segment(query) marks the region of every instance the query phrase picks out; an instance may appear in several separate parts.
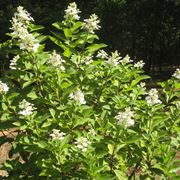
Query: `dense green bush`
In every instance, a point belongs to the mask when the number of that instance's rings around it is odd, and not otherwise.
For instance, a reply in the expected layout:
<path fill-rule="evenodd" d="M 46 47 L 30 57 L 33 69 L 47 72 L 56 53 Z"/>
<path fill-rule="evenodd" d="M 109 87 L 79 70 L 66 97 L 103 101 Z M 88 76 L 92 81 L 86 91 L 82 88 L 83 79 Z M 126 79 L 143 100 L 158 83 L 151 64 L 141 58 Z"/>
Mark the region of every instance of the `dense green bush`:
<path fill-rule="evenodd" d="M 42 35 L 40 31 L 44 27 L 32 24 L 33 20 L 29 13 L 20 6 L 11 21 L 12 24 L 9 43 L 9 51 L 15 55 L 10 64 L 10 69 L 0 83 L 0 94 L 1 108 L 0 112 L 1 122 L 1 131 L 17 126 L 19 133 L 12 143 L 11 155 L 20 154 L 14 158 L 4 163 L 3 169 L 7 170 L 9 175 L 6 179 L 121 179 L 119 180 L 136 178 L 147 179 L 155 179 L 158 175 L 162 178 L 175 177 L 178 166 L 175 156 L 179 145 L 180 136 L 179 125 L 180 115 L 178 110 L 180 105 L 179 99 L 180 77 L 180 69 L 176 70 L 171 79 L 161 84 L 160 92 L 156 89 L 146 89 L 144 80 L 150 77 L 143 74 L 143 60 L 135 63 L 127 56 L 123 57 L 116 51 L 108 55 L 102 48 L 107 46 L 101 43 L 97 43 L 98 37 L 94 32 L 100 28 L 98 17 L 94 14 L 88 19 L 80 21 L 79 10 L 75 3 L 71 3 L 65 11 L 64 21 L 53 23 L 54 30 L 51 36 Z M 45 41 L 48 38 L 58 46 L 50 52 L 43 50 L 46 46 Z M 2 143 L 5 137 L 0 137 Z"/>

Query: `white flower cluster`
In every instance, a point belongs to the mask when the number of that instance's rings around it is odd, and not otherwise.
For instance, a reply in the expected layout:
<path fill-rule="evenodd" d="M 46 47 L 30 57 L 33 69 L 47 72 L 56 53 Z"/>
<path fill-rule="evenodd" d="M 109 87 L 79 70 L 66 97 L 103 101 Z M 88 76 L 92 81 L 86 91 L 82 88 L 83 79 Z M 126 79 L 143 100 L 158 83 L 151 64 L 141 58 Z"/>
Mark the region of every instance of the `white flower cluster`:
<path fill-rule="evenodd" d="M 141 83 L 137 85 L 137 87 L 145 91 L 146 91 L 146 83 L 144 82 L 139 82 Z"/>
<path fill-rule="evenodd" d="M 135 68 L 142 69 L 144 67 L 145 63 L 141 60 L 136 63 L 134 65 Z"/>
<path fill-rule="evenodd" d="M 34 110 L 36 110 L 36 108 L 34 106 L 34 104 L 28 102 L 24 99 L 20 102 L 19 107 L 21 110 L 20 112 L 19 110 L 19 114 L 25 116 L 31 115 L 32 114 Z"/>
<path fill-rule="evenodd" d="M 49 135 L 51 136 L 53 140 L 63 140 L 65 135 L 67 135 L 65 133 L 61 132 L 59 132 L 61 131 L 57 129 L 53 129 L 51 134 Z"/>
<path fill-rule="evenodd" d="M 99 20 L 97 15 L 96 14 L 92 14 L 89 19 L 85 19 L 83 24 L 83 28 L 86 30 L 90 33 L 94 34 L 94 31 L 100 29 L 101 26 L 97 25 L 100 23 L 100 20 Z"/>
<path fill-rule="evenodd" d="M 77 148 L 79 148 L 82 152 L 86 152 L 88 147 L 91 143 L 88 139 L 84 137 L 80 137 L 80 139 L 79 137 L 75 143 Z"/>
<path fill-rule="evenodd" d="M 117 50 L 114 52 L 112 52 L 110 57 L 108 58 L 107 63 L 113 66 L 117 66 L 119 63 L 119 59 L 120 61 L 121 57 Z"/>
<path fill-rule="evenodd" d="M 51 54 L 50 53 L 50 58 L 49 63 L 54 67 L 59 67 L 63 72 L 65 70 L 64 66 L 61 64 L 65 61 L 61 59 L 63 58 L 58 54 L 57 55 L 56 51 L 52 51 L 54 52 Z"/>
<path fill-rule="evenodd" d="M 66 19 L 75 20 L 79 20 L 80 18 L 78 14 L 81 12 L 77 7 L 77 5 L 74 1 L 73 3 L 70 3 L 65 11 L 65 15 L 64 18 Z"/>
<path fill-rule="evenodd" d="M 99 50 L 97 56 L 95 57 L 103 59 L 108 59 L 108 54 L 103 50 Z"/>
<path fill-rule="evenodd" d="M 0 170 L 0 176 L 3 180 L 4 178 L 1 177 L 8 177 L 9 176 L 8 172 L 4 170 Z"/>
<path fill-rule="evenodd" d="M 9 65 L 10 69 L 16 69 L 17 61 L 21 58 L 19 57 L 21 56 L 17 55 L 11 60 L 10 61 L 10 67 Z"/>
<path fill-rule="evenodd" d="M 0 95 L 2 93 L 6 93 L 9 89 L 10 88 L 6 85 L 8 84 L 6 84 L 1 81 L 0 82 Z"/>
<path fill-rule="evenodd" d="M 131 118 L 135 115 L 134 114 L 131 110 L 130 108 L 126 108 L 124 112 L 119 112 L 117 116 L 115 116 L 115 118 L 118 122 L 118 124 L 123 125 L 125 127 L 133 126 L 135 122 L 134 123 L 134 119 Z"/>
<path fill-rule="evenodd" d="M 120 61 L 119 60 L 123 57 L 121 57 L 119 52 L 117 50 L 111 53 L 111 56 L 110 56 L 103 50 L 99 50 L 96 57 L 99 58 L 108 60 L 106 62 L 112 66 L 117 66 L 118 65 Z"/>
<path fill-rule="evenodd" d="M 94 57 L 90 55 L 88 55 L 82 58 L 82 62 L 86 64 L 87 65 L 91 64 L 93 62 L 92 58 Z"/>
<path fill-rule="evenodd" d="M 154 88 L 150 90 L 148 96 L 144 99 L 146 99 L 148 105 L 151 106 L 155 105 L 156 104 L 161 103 L 161 101 L 159 99 L 158 95 L 158 91 Z"/>
<path fill-rule="evenodd" d="M 127 55 L 120 61 L 122 65 L 125 65 L 131 62 L 133 62 L 133 59 L 132 61 L 128 55 Z"/>
<path fill-rule="evenodd" d="M 122 60 L 122 57 L 121 57 L 119 52 L 117 50 L 111 53 L 111 56 L 107 56 L 109 55 L 103 50 L 99 50 L 96 57 L 99 58 L 108 60 L 106 62 L 111 65 L 113 66 L 117 66 L 120 62 L 123 65 L 125 65 L 133 61 L 134 60 L 130 60 L 130 58 L 127 54 Z M 144 64 L 143 61 L 141 61 L 137 62 L 134 66 L 134 67 L 141 68 L 145 65 Z"/>
<path fill-rule="evenodd" d="M 20 7 L 17 7 L 17 11 L 14 15 L 14 17 L 20 21 L 21 22 L 29 23 L 30 21 L 34 21 L 34 20 L 31 16 L 29 12 L 27 12 L 22 6 L 18 6 Z"/>
<path fill-rule="evenodd" d="M 86 102 L 84 98 L 84 95 L 82 91 L 78 89 L 76 92 L 72 93 L 69 95 L 70 99 L 73 99 L 81 104 L 86 104 Z"/>
<path fill-rule="evenodd" d="M 178 67 L 172 76 L 175 78 L 180 80 L 180 69 Z"/>
<path fill-rule="evenodd" d="M 13 38 L 17 38 L 19 41 L 20 49 L 25 50 L 27 50 L 29 52 L 37 52 L 39 45 L 39 44 L 32 34 L 31 35 L 28 31 L 27 25 L 28 25 L 30 21 L 33 21 L 33 19 L 27 11 L 21 6 L 20 5 L 17 9 L 17 11 L 14 15 L 14 16 L 11 21 L 12 27 L 10 29 L 14 31 L 11 34 Z"/>
<path fill-rule="evenodd" d="M 70 60 L 79 66 L 83 64 L 89 65 L 90 64 L 93 62 L 93 56 L 91 54 L 83 55 L 85 56 L 77 55 L 74 54 L 72 55 Z"/>

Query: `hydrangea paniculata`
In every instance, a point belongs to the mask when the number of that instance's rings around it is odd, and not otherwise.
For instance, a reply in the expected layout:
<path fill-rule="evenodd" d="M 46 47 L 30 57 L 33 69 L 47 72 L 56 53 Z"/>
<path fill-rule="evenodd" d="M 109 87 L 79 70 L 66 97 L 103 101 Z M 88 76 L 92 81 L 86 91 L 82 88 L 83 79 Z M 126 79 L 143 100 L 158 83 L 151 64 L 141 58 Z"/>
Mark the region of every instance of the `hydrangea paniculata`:
<path fill-rule="evenodd" d="M 19 114 L 25 116 L 31 115 L 34 111 L 35 110 L 37 109 L 34 107 L 34 104 L 28 102 L 24 99 L 20 102 L 19 107 L 21 110 L 20 112 L 19 110 Z"/>
<path fill-rule="evenodd" d="M 124 112 L 119 112 L 117 116 L 115 116 L 115 118 L 118 122 L 119 125 L 123 125 L 125 127 L 133 126 L 134 124 L 135 123 L 133 118 L 134 114 L 131 110 L 130 108 L 126 108 Z"/>
<path fill-rule="evenodd" d="M 20 57 L 21 56 L 17 55 L 11 60 L 10 61 L 10 67 L 9 65 L 10 69 L 16 69 L 17 67 L 16 68 L 17 62 L 20 58 Z"/>
<path fill-rule="evenodd" d="M 175 78 L 180 80 L 180 69 L 178 67 L 172 76 Z"/>
<path fill-rule="evenodd" d="M 74 1 L 73 3 L 70 3 L 65 11 L 65 16 L 64 17 L 65 19 L 74 20 L 79 20 L 80 18 L 78 14 L 81 12 L 77 7 L 77 5 Z"/>
<path fill-rule="evenodd" d="M 142 69 L 144 67 L 145 63 L 141 60 L 136 63 L 134 65 L 135 68 Z"/>
<path fill-rule="evenodd" d="M 86 30 L 90 33 L 94 34 L 95 32 L 93 31 L 100 29 L 100 26 L 98 25 L 100 22 L 100 20 L 99 20 L 97 15 L 96 14 L 92 14 L 89 19 L 85 19 L 83 24 L 83 28 Z"/>
<path fill-rule="evenodd" d="M 149 106 L 153 106 L 153 105 L 161 103 L 161 101 L 159 99 L 158 95 L 158 91 L 154 88 L 150 90 L 147 97 L 146 98 L 147 103 Z"/>
<path fill-rule="evenodd" d="M 88 147 L 91 143 L 87 138 L 83 137 L 79 137 L 76 141 L 75 143 L 77 148 L 81 150 L 82 152 L 86 152 L 88 148 Z"/>
<path fill-rule="evenodd" d="M 132 62 L 134 61 L 130 59 L 129 55 L 127 55 L 120 61 L 122 65 L 125 65 L 131 62 Z"/>
<path fill-rule="evenodd" d="M 59 132 L 61 131 L 57 129 L 53 129 L 51 134 L 50 135 L 53 140 L 63 140 L 65 135 L 67 135 L 65 133 L 61 132 Z"/>
<path fill-rule="evenodd" d="M 33 35 L 28 32 L 28 25 L 30 21 L 34 21 L 33 19 L 27 11 L 21 6 L 20 5 L 17 9 L 17 11 L 14 15 L 14 16 L 11 21 L 12 27 L 10 28 L 13 32 L 11 34 L 13 38 L 17 38 L 19 42 L 20 49 L 25 50 L 27 50 L 29 52 L 37 52 L 39 46 L 40 46 L 38 42 L 34 37 Z"/>
<path fill-rule="evenodd" d="M 110 57 L 108 58 L 107 63 L 113 66 L 117 66 L 119 63 L 119 59 L 120 61 L 121 57 L 117 50 L 114 52 L 112 52 Z"/>
<path fill-rule="evenodd" d="M 30 23 L 28 22 L 33 21 L 35 20 L 31 17 L 30 13 L 21 6 L 18 6 L 17 8 L 17 12 L 14 14 L 15 18 L 19 19 L 21 22 Z"/>
<path fill-rule="evenodd" d="M 6 84 L 1 81 L 0 82 L 0 94 L 5 93 L 9 90 L 9 87 L 6 85 L 8 84 Z"/>
<path fill-rule="evenodd" d="M 108 54 L 103 50 L 99 50 L 97 56 L 96 55 L 97 58 L 108 59 Z"/>
<path fill-rule="evenodd" d="M 62 63 L 64 62 L 64 61 L 61 56 L 61 55 L 56 53 L 56 50 L 55 52 L 54 50 L 52 54 L 50 54 L 50 58 L 49 63 L 54 67 L 59 67 L 63 72 L 65 69 Z"/>
<path fill-rule="evenodd" d="M 72 93 L 69 95 L 70 99 L 73 99 L 81 104 L 86 104 L 86 102 L 84 98 L 84 95 L 82 91 L 78 89 L 76 92 Z"/>

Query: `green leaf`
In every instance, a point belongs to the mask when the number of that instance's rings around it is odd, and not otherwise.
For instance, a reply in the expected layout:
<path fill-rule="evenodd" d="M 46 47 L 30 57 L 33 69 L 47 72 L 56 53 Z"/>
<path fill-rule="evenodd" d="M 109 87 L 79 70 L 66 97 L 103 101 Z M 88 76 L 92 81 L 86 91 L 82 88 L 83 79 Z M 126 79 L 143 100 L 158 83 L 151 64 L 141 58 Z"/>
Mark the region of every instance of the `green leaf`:
<path fill-rule="evenodd" d="M 50 108 L 49 110 L 51 115 L 52 115 L 53 118 L 55 118 L 56 111 L 54 109 Z"/>
<path fill-rule="evenodd" d="M 7 122 L 9 121 L 5 122 L 1 122 L 0 126 L 0 130 L 4 130 L 16 127 L 12 122 Z"/>
<path fill-rule="evenodd" d="M 86 48 L 88 52 L 90 52 L 91 53 L 96 51 L 102 48 L 107 47 L 107 45 L 102 43 L 100 44 L 95 44 L 91 45 Z"/>
<path fill-rule="evenodd" d="M 60 22 L 56 22 L 52 24 L 52 26 L 60 30 L 62 30 L 63 26 L 64 25 Z"/>
<path fill-rule="evenodd" d="M 64 35 L 64 34 L 57 32 L 55 32 L 51 31 L 52 34 L 57 38 L 63 41 L 66 41 L 66 39 Z"/>
<path fill-rule="evenodd" d="M 64 56 L 68 58 L 70 57 L 72 53 L 68 47 L 63 53 Z"/>
<path fill-rule="evenodd" d="M 65 38 L 70 38 L 72 34 L 71 29 L 66 29 L 68 28 L 64 29 L 64 35 L 67 37 Z"/>
<path fill-rule="evenodd" d="M 49 120 L 46 121 L 42 124 L 41 128 L 47 128 L 48 127 L 53 123 Z"/>
<path fill-rule="evenodd" d="M 24 83 L 23 83 L 22 87 L 24 88 L 27 87 L 35 82 L 36 82 L 35 78 L 34 80 L 30 80 Z"/>
<path fill-rule="evenodd" d="M 162 114 L 158 116 L 154 116 L 153 119 L 152 124 L 152 128 L 154 128 L 158 126 L 158 128 L 160 124 L 169 119 L 166 114 Z"/>
<path fill-rule="evenodd" d="M 40 43 L 44 42 L 47 38 L 48 40 L 48 36 L 44 35 L 40 35 L 36 38 Z"/>
<path fill-rule="evenodd" d="M 109 155 L 110 153 L 112 155 L 114 151 L 114 145 L 110 144 L 108 144 Z"/>
<path fill-rule="evenodd" d="M 50 36 L 49 35 L 49 39 L 57 45 L 63 49 L 66 50 L 66 46 L 64 44 L 63 45 L 61 41 L 54 37 Z"/>
<path fill-rule="evenodd" d="M 142 140 L 142 136 L 138 135 L 132 135 L 126 140 L 126 144 L 128 144 L 135 143 L 135 142 L 140 140 L 141 138 Z"/>
<path fill-rule="evenodd" d="M 73 32 L 78 29 L 78 28 L 82 26 L 82 22 L 79 21 L 75 23 L 71 29 L 71 32 Z"/>
<path fill-rule="evenodd" d="M 142 76 L 138 77 L 131 82 L 131 85 L 132 87 L 139 83 L 141 80 L 149 79 L 151 77 L 147 75 L 140 75 Z"/>
<path fill-rule="evenodd" d="M 23 139 L 23 143 L 28 144 L 30 144 L 30 140 L 26 135 Z"/>
<path fill-rule="evenodd" d="M 36 31 L 44 29 L 44 26 L 40 25 L 29 24 L 31 25 L 27 26 L 30 28 L 30 32 Z"/>
<path fill-rule="evenodd" d="M 91 119 L 89 118 L 80 118 L 76 119 L 76 121 L 74 125 L 74 129 L 76 127 L 84 124 L 91 121 Z"/>
<path fill-rule="evenodd" d="M 18 121 L 13 123 L 11 123 L 15 126 L 20 127 L 21 125 L 22 124 Z"/>
<path fill-rule="evenodd" d="M 126 173 L 121 172 L 123 171 L 118 170 L 114 170 L 114 172 L 116 175 L 118 179 L 119 180 L 127 180 L 128 179 L 125 174 Z"/>
<path fill-rule="evenodd" d="M 35 91 L 31 91 L 31 92 L 27 94 L 27 97 L 31 98 L 33 100 L 38 98 L 38 97 Z"/>
<path fill-rule="evenodd" d="M 36 143 L 39 148 L 44 149 L 47 147 L 47 143 L 44 141 L 40 141 Z"/>
<path fill-rule="evenodd" d="M 83 39 L 79 39 L 75 42 L 77 45 L 81 45 L 85 43 L 85 40 Z"/>
<path fill-rule="evenodd" d="M 60 85 L 61 88 L 64 89 L 65 89 L 71 86 L 73 84 L 70 82 L 62 82 Z"/>
<path fill-rule="evenodd" d="M 7 110 L 8 106 L 4 103 L 2 103 L 2 108 L 3 110 Z"/>

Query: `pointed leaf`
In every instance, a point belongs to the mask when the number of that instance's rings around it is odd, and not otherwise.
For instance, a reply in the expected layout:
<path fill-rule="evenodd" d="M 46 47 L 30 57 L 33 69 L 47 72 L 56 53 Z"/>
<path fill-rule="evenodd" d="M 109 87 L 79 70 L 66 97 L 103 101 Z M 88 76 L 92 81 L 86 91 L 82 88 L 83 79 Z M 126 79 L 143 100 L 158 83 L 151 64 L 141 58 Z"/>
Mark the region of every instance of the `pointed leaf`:
<path fill-rule="evenodd" d="M 95 44 L 91 45 L 86 48 L 88 52 L 90 52 L 91 53 L 96 51 L 104 47 L 107 47 L 107 45 L 102 43 L 100 44 Z"/>

